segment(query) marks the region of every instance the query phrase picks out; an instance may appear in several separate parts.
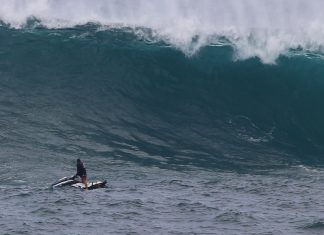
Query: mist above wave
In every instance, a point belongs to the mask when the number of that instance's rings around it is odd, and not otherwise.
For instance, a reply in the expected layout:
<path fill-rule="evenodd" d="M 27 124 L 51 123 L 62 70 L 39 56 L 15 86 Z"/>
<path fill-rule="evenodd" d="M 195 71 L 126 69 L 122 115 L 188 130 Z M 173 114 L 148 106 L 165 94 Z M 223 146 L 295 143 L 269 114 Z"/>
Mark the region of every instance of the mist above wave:
<path fill-rule="evenodd" d="M 157 1 L 135 0 L 95 0 L 91 1 L 83 0 L 70 1 L 56 0 L 1 0 L 0 15 L 0 20 L 14 28 L 23 28 L 31 17 L 38 19 L 42 25 L 51 28 L 63 28 L 86 24 L 91 22 L 110 27 L 142 27 L 151 29 L 155 38 L 162 40 L 175 46 L 188 55 L 193 55 L 202 47 L 208 45 L 219 45 L 226 37 L 226 44 L 233 46 L 235 52 L 234 59 L 247 59 L 253 57 L 259 57 L 263 63 L 274 63 L 279 56 L 283 54 L 288 55 L 291 49 L 320 53 L 324 53 L 324 16 L 322 12 L 324 2 L 320 0 L 275 0 L 271 1 L 263 0 L 203 0 L 199 1 L 191 0 L 165 0 Z"/>

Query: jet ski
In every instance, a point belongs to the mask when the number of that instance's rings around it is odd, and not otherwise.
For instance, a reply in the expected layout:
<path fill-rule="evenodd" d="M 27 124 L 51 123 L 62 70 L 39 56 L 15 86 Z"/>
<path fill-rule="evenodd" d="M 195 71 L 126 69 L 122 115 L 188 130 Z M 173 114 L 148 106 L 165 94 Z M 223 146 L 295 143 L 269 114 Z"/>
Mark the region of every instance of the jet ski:
<path fill-rule="evenodd" d="M 88 182 L 88 190 L 90 190 L 106 187 L 106 185 L 107 181 L 96 181 L 94 182 Z M 72 184 L 71 186 L 76 188 L 85 189 L 86 189 L 85 185 L 83 183 L 79 182 L 79 183 Z"/>
<path fill-rule="evenodd" d="M 71 177 L 64 177 L 60 179 L 56 182 L 51 185 L 52 187 L 53 188 L 66 186 L 70 186 L 76 188 L 85 189 L 85 185 L 78 180 L 73 176 Z M 88 190 L 89 190 L 101 188 L 107 187 L 106 186 L 107 181 L 106 180 L 104 181 L 100 181 L 88 182 Z"/>

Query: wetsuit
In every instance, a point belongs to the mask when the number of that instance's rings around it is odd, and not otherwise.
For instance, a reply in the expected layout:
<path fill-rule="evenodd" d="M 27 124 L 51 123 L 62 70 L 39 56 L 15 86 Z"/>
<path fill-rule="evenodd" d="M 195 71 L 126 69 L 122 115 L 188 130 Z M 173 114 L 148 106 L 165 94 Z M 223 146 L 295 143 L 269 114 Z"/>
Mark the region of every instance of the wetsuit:
<path fill-rule="evenodd" d="M 80 177 L 82 182 L 84 182 L 86 180 L 87 176 L 86 170 L 83 164 L 84 163 L 78 163 L 77 166 L 77 175 L 76 173 L 75 177 L 78 176 Z"/>

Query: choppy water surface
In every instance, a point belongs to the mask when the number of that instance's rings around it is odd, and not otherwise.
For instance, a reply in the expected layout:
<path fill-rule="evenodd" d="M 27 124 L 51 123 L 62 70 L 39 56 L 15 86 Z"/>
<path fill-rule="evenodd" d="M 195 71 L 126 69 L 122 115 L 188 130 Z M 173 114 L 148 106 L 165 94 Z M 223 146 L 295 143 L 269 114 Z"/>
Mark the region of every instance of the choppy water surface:
<path fill-rule="evenodd" d="M 85 192 L 77 189 L 65 188 L 54 190 L 48 189 L 51 177 L 44 175 L 45 179 L 29 175 L 27 180 L 16 177 L 4 177 L 1 171 L 1 179 L 3 183 L 1 189 L 1 220 L 2 234 L 127 234 L 131 233 L 140 234 L 288 234 L 323 234 L 323 203 L 322 196 L 324 171 L 315 169 L 311 169 L 301 166 L 293 168 L 263 172 L 259 174 L 242 174 L 218 171 L 212 171 L 191 167 L 181 170 L 162 169 L 155 167 L 145 167 L 134 164 L 128 164 L 122 161 L 108 159 L 100 163 L 100 171 L 90 168 L 90 178 L 105 178 L 109 180 L 109 188 Z"/>

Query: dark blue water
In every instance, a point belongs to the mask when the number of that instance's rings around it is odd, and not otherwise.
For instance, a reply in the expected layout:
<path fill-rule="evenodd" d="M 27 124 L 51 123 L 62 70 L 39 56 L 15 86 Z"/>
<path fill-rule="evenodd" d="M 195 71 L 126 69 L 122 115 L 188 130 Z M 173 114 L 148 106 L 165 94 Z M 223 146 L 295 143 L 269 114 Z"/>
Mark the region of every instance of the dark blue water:
<path fill-rule="evenodd" d="M 228 44 L 203 46 L 194 56 L 187 56 L 178 49 L 164 41 L 149 41 L 136 35 L 128 28 L 116 28 L 101 30 L 99 25 L 91 24 L 69 28 L 55 29 L 35 26 L 33 20 L 30 26 L 18 30 L 7 26 L 0 27 L 0 123 L 1 131 L 0 208 L 1 234 L 236 234 L 322 234 L 324 226 L 322 192 L 323 188 L 324 118 L 323 104 L 324 100 L 323 60 L 317 56 L 292 50 L 293 56 L 281 55 L 274 64 L 264 64 L 258 57 L 235 61 L 235 46 Z M 74 174 L 76 157 L 85 162 L 90 180 L 108 180 L 109 188 L 85 192 L 68 188 L 51 191 L 48 186 L 59 178 Z M 142 29 L 149 34 L 150 29 Z"/>

